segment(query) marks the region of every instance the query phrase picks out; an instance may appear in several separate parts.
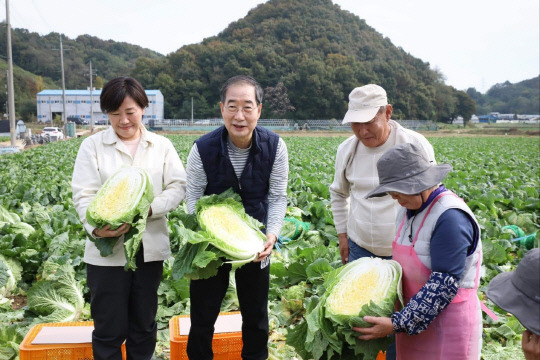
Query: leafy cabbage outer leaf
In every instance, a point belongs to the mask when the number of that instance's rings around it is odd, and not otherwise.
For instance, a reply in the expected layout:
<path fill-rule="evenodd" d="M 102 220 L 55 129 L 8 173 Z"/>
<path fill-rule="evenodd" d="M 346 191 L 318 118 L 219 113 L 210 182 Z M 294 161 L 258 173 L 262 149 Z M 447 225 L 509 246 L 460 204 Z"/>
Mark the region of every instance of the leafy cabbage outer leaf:
<path fill-rule="evenodd" d="M 22 273 L 23 269 L 19 261 L 15 259 L 6 257 L 0 254 L 0 299 L 14 294 L 14 292 L 17 288 L 17 283 L 22 279 Z"/>
<path fill-rule="evenodd" d="M 284 304 L 286 309 L 291 312 L 300 311 L 303 307 L 303 301 L 305 297 L 307 287 L 306 282 L 299 282 L 301 283 L 288 287 L 283 293 L 281 300 Z"/>
<path fill-rule="evenodd" d="M 21 216 L 22 220 L 27 223 L 40 224 L 49 224 L 51 221 L 51 217 L 50 217 L 46 207 L 45 207 L 39 203 L 34 203 L 30 204 L 26 202 L 21 203 L 22 212 Z"/>
<path fill-rule="evenodd" d="M 18 222 L 12 223 L 0 221 L 0 233 L 15 234 L 15 235 L 20 234 L 24 236 L 24 237 L 28 237 L 35 232 L 35 229 L 30 225 L 26 223 L 22 222 Z"/>
<path fill-rule="evenodd" d="M 15 213 L 11 212 L 4 208 L 5 207 L 0 206 L 0 221 L 6 222 L 9 223 L 16 223 L 21 221 L 20 217 Z"/>
<path fill-rule="evenodd" d="M 27 300 L 29 309 L 39 315 L 43 322 L 59 322 L 78 321 L 83 311 L 84 306 L 83 287 L 81 283 L 76 280 L 73 267 L 68 264 L 52 266 L 55 270 L 46 275 L 40 280 L 34 283 L 27 293 Z"/>
<path fill-rule="evenodd" d="M 387 338 L 363 341 L 357 339 L 358 334 L 351 327 L 365 327 L 372 326 L 363 320 L 363 316 L 389 317 L 393 311 L 397 300 L 403 303 L 401 287 L 402 272 L 401 267 L 396 261 L 376 258 L 360 258 L 327 274 L 325 282 L 326 291 L 313 310 L 306 314 L 307 328 L 305 348 L 312 353 L 315 360 L 320 359 L 325 353 L 330 360 L 333 354 L 341 358 L 348 358 L 345 353 L 353 352 L 352 356 L 363 354 L 366 359 L 375 358 L 380 350 L 384 351 L 392 340 Z"/>
<path fill-rule="evenodd" d="M 259 253 L 263 251 L 266 240 L 266 236 L 261 231 L 263 224 L 246 214 L 242 203 L 238 201 L 239 197 L 234 196 L 232 191 L 226 193 L 206 196 L 200 198 L 196 205 L 198 221 L 204 233 L 202 234 L 210 244 L 214 246 L 226 254 L 235 268 L 252 261 L 256 259 Z"/>
<path fill-rule="evenodd" d="M 7 325 L 0 326 L 0 360 L 4 360 L 19 359 L 19 345 L 23 340 L 26 333 L 31 328 L 28 328 L 23 325 L 15 324 Z"/>
<path fill-rule="evenodd" d="M 199 279 L 205 279 L 216 275 L 219 267 L 223 264 L 222 258 L 228 256 L 220 250 L 212 246 L 205 237 L 203 237 L 200 233 L 183 227 L 178 227 L 177 232 L 180 239 L 179 250 L 175 257 L 172 269 L 172 277 L 175 280 L 185 277 L 196 280 Z"/>
<path fill-rule="evenodd" d="M 126 269 L 136 270 L 135 258 L 141 244 L 149 209 L 154 197 L 152 181 L 145 170 L 135 167 L 124 167 L 111 176 L 105 183 L 92 200 L 87 210 L 86 216 L 89 224 L 98 228 L 110 225 L 111 229 L 115 229 L 126 223 L 131 226 L 129 231 L 123 236 L 126 259 Z M 110 256 L 114 246 L 119 238 L 92 238 L 100 252 L 101 256 Z"/>

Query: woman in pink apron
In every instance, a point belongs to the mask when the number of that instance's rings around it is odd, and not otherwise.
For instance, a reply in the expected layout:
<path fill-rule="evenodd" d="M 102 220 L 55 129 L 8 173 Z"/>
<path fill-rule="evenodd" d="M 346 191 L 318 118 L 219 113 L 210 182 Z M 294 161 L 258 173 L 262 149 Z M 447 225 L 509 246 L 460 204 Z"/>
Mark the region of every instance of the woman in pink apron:
<path fill-rule="evenodd" d="M 387 151 L 377 163 L 380 185 L 368 194 L 366 198 L 389 195 L 403 206 L 397 216 L 397 232 L 393 245 L 393 259 L 401 264 L 403 271 L 403 286 L 404 308 L 392 314 L 390 318 L 378 317 L 364 317 L 374 326 L 367 328 L 353 328 L 360 333 L 359 339 L 366 340 L 387 336 L 396 332 L 396 345 L 397 359 L 464 360 L 480 359 L 482 320 L 477 292 L 481 259 L 480 229 L 473 214 L 464 201 L 440 183 L 452 168 L 449 164 L 434 165 L 425 158 L 421 150 L 412 144 L 400 144 Z"/>

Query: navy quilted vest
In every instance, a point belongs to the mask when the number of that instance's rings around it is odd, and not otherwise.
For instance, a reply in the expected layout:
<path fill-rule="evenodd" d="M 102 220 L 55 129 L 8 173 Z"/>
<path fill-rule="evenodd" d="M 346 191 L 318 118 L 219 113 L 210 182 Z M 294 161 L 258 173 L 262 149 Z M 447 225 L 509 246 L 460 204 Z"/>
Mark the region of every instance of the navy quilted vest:
<path fill-rule="evenodd" d="M 246 212 L 266 225 L 267 219 L 269 180 L 275 158 L 279 139 L 278 135 L 262 127 L 258 126 L 254 129 L 251 149 L 244 169 L 239 180 L 230 161 L 227 147 L 228 137 L 227 129 L 223 126 L 195 140 L 208 182 L 204 195 L 217 194 L 231 188 L 240 195 Z"/>

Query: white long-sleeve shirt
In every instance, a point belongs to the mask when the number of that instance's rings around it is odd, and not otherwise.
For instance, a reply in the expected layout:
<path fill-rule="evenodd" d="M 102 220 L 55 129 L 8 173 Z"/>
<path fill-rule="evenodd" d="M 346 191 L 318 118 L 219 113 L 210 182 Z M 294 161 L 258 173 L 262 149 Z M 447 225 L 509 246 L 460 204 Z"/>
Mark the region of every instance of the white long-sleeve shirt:
<path fill-rule="evenodd" d="M 276 154 L 269 181 L 268 206 L 268 217 L 266 229 L 267 234 L 271 233 L 278 236 L 281 230 L 282 225 L 286 210 L 287 201 L 288 161 L 288 154 L 285 142 L 279 138 Z M 186 204 L 190 213 L 194 213 L 197 201 L 204 193 L 208 182 L 198 150 L 197 146 L 193 145 L 188 156 L 186 168 L 187 176 Z M 241 149 L 235 146 L 229 139 L 228 144 L 229 157 L 238 179 L 243 171 L 251 148 Z"/>
<path fill-rule="evenodd" d="M 72 180 L 73 203 L 88 234 L 92 234 L 95 228 L 86 222 L 86 211 L 91 201 L 106 180 L 119 169 L 124 166 L 135 166 L 145 169 L 149 174 L 152 180 L 154 192 L 154 199 L 151 205 L 152 215 L 148 217 L 145 231 L 143 235 L 144 257 L 144 262 L 165 260 L 171 255 L 166 214 L 177 207 L 185 197 L 186 175 L 182 162 L 170 140 L 156 134 L 147 131 L 143 128 L 137 151 L 133 158 L 126 146 L 118 137 L 112 127 L 85 139 L 80 146 L 75 163 Z M 123 246 L 121 239 L 114 246 L 112 256 L 102 257 L 94 243 L 87 238 L 84 259 L 86 263 L 102 266 L 124 266 L 126 262 Z"/>
<path fill-rule="evenodd" d="M 412 143 L 424 150 L 429 160 L 435 162 L 434 149 L 423 135 L 403 127 L 393 120 L 388 120 L 391 131 L 388 140 L 382 145 L 374 148 L 366 147 L 354 134 L 338 146 L 336 158 L 334 180 L 330 187 L 330 193 L 332 210 L 337 234 L 346 233 L 351 240 L 363 248 L 378 256 L 392 256 L 392 242 L 395 236 L 395 226 L 396 216 L 400 206 L 398 202 L 387 196 L 364 199 L 365 195 L 379 184 L 377 162 L 384 152 L 396 145 L 402 143 Z"/>

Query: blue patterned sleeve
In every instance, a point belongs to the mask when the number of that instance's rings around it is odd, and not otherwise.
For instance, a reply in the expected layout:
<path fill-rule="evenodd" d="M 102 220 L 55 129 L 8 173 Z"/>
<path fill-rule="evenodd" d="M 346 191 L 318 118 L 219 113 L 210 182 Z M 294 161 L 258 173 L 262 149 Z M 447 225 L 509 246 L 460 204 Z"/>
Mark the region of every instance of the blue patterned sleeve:
<path fill-rule="evenodd" d="M 458 289 L 458 279 L 448 273 L 432 272 L 429 279 L 426 283 L 401 311 L 393 313 L 391 318 L 395 332 L 405 332 L 409 335 L 418 334 L 427 329 L 429 325 L 449 303 L 453 300 L 457 293 Z"/>

